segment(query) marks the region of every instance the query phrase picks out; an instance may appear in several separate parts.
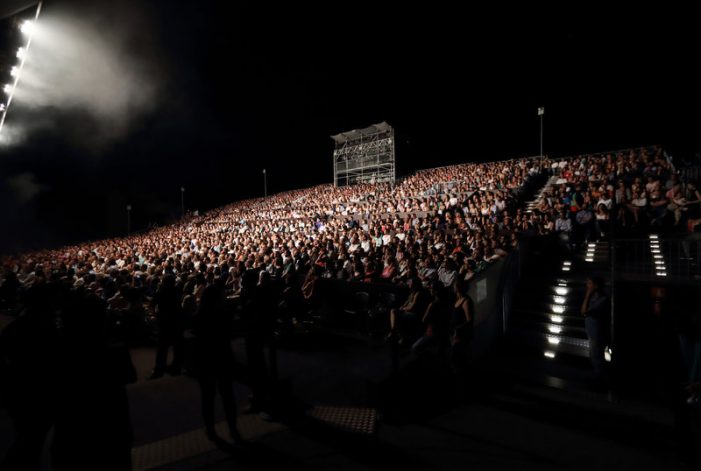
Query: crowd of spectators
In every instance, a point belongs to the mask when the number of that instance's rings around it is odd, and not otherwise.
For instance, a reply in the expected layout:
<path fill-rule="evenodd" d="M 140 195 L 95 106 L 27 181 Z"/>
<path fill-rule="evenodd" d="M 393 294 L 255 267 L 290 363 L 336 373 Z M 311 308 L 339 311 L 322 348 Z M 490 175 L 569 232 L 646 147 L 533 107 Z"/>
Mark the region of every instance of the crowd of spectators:
<path fill-rule="evenodd" d="M 604 237 L 613 223 L 625 230 L 654 227 L 691 232 L 698 231 L 701 223 L 701 194 L 695 181 L 681 179 L 661 148 L 653 147 L 573 157 L 552 163 L 552 172 L 558 180 L 547 187 L 535 210 L 543 222 L 538 232 L 544 234 L 556 233 L 574 245 Z"/>
<path fill-rule="evenodd" d="M 419 171 L 395 184 L 366 184 L 335 188 L 329 184 L 235 203 L 173 225 L 152 230 L 141 234 L 2 258 L 2 303 L 14 303 L 18 292 L 35 284 L 53 280 L 98 294 L 112 310 L 147 310 L 165 275 L 174 275 L 185 308 L 193 310 L 207 285 L 220 280 L 229 292 L 239 293 L 246 271 L 266 271 L 276 280 L 288 274 L 307 274 L 312 267 L 320 277 L 344 280 L 406 284 L 411 277 L 419 277 L 426 286 L 437 278 L 448 287 L 458 276 L 467 280 L 513 249 L 521 233 L 530 231 L 537 216 L 524 214 L 514 203 L 519 190 L 533 176 L 549 168 L 552 163 L 545 159 L 525 159 L 483 164 L 466 164 Z"/>

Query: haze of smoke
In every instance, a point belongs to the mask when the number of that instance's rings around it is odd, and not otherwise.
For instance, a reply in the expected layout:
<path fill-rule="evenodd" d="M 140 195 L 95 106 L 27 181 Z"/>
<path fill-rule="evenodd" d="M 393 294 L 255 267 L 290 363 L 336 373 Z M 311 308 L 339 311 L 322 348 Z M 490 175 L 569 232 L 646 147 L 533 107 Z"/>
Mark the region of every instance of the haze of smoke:
<path fill-rule="evenodd" d="M 39 19 L 13 103 L 19 112 L 26 112 L 30 117 L 19 122 L 31 130 L 53 126 L 64 128 L 68 123 L 54 121 L 70 119 L 70 112 L 75 112 L 79 137 L 86 143 L 99 145 L 108 143 L 126 134 L 137 118 L 156 107 L 160 73 L 154 59 L 143 52 L 150 49 L 142 47 L 147 39 L 143 30 L 136 30 L 134 25 L 144 23 L 125 21 L 113 17 L 110 22 L 100 18 L 86 19 L 74 16 L 47 14 Z M 86 125 L 85 116 L 93 121 Z M 79 133 L 84 126 L 87 132 Z"/>

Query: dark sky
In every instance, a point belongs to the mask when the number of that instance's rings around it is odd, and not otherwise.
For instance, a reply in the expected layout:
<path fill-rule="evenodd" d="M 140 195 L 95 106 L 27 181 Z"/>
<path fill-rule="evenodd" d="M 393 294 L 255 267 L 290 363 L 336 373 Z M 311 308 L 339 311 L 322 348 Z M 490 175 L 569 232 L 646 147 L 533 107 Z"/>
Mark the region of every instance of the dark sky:
<path fill-rule="evenodd" d="M 38 193 L 31 199 L 21 200 L 8 183 L 0 183 L 3 218 L 8 224 L 1 234 L 2 252 L 122 234 L 126 231 L 126 203 L 132 204 L 132 227 L 143 228 L 151 221 L 166 222 L 180 213 L 180 186 L 186 187 L 186 207 L 204 209 L 263 193 L 261 168 L 267 168 L 270 193 L 332 181 L 330 135 L 385 120 L 396 128 L 398 173 L 457 162 L 499 159 L 539 153 L 538 106 L 545 106 L 545 151 L 553 156 L 661 143 L 677 155 L 692 155 L 701 148 L 699 111 L 701 103 L 697 66 L 701 34 L 690 13 L 645 12 L 639 17 L 581 10 L 517 11 L 500 4 L 489 11 L 421 2 L 419 6 L 327 2 L 334 7 L 304 6 L 295 1 L 279 7 L 263 2 L 165 1 L 115 2 L 143 21 L 116 23 L 126 36 L 134 35 L 133 57 L 155 61 L 159 71 L 159 100 L 153 111 L 135 117 L 128 133 L 99 149 L 79 144 L 81 134 L 90 133 L 91 120 L 74 111 L 52 110 L 55 127 L 37 132 L 20 146 L 0 149 L 0 174 L 5 182 L 17 175 L 29 175 Z M 62 10 L 78 15 L 110 17 L 119 6 L 101 12 L 100 2 L 50 1 L 45 4 L 46 13 Z M 7 119 L 23 119 L 20 111 Z"/>

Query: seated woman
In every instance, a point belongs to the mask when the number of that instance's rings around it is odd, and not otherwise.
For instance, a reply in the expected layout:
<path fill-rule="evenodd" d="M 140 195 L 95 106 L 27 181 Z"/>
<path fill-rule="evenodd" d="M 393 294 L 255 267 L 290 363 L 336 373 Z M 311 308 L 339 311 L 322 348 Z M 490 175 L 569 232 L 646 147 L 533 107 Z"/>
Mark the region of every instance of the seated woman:
<path fill-rule="evenodd" d="M 432 298 L 421 320 L 423 330 L 423 334 L 412 346 L 412 351 L 416 354 L 422 354 L 428 349 L 434 348 L 439 352 L 446 351 L 450 344 L 450 316 L 449 311 L 450 307 L 446 291 L 441 282 L 436 280 L 431 283 L 430 292 Z"/>
<path fill-rule="evenodd" d="M 397 340 L 399 344 L 403 344 L 406 336 L 410 335 L 416 330 L 419 313 L 424 312 L 425 300 L 425 293 L 422 283 L 418 278 L 414 277 L 409 282 L 410 293 L 408 297 L 401 307 L 390 310 L 390 332 L 386 338 L 389 342 Z"/>

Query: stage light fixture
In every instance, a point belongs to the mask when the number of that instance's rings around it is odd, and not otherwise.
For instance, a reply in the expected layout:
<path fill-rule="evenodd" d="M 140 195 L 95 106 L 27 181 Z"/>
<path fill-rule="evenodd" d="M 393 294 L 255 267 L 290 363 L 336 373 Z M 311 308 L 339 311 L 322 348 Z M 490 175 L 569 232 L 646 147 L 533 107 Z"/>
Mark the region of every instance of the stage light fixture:
<path fill-rule="evenodd" d="M 35 29 L 35 24 L 33 21 L 27 20 L 21 24 L 20 28 L 21 32 L 27 35 L 32 35 Z"/>

